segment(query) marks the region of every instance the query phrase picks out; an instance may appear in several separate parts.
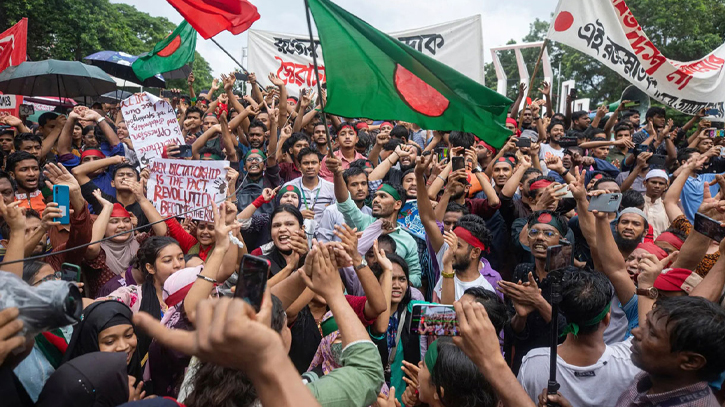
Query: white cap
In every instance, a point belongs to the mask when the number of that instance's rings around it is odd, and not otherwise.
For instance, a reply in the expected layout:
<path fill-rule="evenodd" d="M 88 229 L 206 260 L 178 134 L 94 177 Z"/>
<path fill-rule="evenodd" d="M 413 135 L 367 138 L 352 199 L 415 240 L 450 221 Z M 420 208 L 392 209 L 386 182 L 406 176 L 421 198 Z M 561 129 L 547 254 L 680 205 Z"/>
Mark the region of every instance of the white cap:
<path fill-rule="evenodd" d="M 645 181 L 650 179 L 653 178 L 662 178 L 667 182 L 669 182 L 669 178 L 667 174 L 664 170 L 660 169 L 651 169 L 647 174 L 645 178 Z"/>

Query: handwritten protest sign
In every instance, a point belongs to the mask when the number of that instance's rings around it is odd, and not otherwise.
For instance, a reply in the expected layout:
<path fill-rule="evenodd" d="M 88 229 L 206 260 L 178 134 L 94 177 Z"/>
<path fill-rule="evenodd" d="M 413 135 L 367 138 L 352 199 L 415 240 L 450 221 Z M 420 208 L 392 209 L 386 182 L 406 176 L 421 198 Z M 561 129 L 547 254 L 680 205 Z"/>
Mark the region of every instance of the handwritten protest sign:
<path fill-rule="evenodd" d="M 180 145 L 185 143 L 173 108 L 169 103 L 145 92 L 140 94 L 135 94 L 121 102 L 121 109 L 134 147 L 142 167 L 148 166 L 151 160 L 156 157 L 160 157 L 164 146 L 172 143 Z"/>
<path fill-rule="evenodd" d="M 147 198 L 152 202 L 163 217 L 179 215 L 195 208 L 201 208 L 187 215 L 197 220 L 213 221 L 212 202 L 218 202 L 225 198 L 227 193 L 226 169 L 229 165 L 229 161 L 213 161 L 166 159 L 156 158 L 149 163 L 150 176 L 147 187 Z"/>

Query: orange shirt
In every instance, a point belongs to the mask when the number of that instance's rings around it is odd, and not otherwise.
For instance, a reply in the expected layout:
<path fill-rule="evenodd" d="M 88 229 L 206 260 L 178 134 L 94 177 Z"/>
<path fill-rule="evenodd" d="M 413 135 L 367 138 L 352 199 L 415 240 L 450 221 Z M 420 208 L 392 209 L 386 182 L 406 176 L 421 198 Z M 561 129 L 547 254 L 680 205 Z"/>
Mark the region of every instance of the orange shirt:
<path fill-rule="evenodd" d="M 37 214 L 42 214 L 46 206 L 42 193 L 39 189 L 29 194 L 16 193 L 15 197 L 15 201 L 20 202 L 19 207 L 23 208 L 32 209 L 39 213 Z"/>

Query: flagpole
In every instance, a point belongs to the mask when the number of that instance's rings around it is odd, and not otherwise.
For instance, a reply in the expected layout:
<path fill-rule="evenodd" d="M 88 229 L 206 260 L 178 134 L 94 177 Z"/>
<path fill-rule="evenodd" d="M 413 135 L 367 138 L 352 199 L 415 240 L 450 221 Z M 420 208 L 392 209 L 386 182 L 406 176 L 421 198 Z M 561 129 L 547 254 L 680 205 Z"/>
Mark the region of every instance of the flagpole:
<path fill-rule="evenodd" d="M 247 70 L 243 67 L 243 65 L 239 62 L 224 48 L 223 48 L 213 37 L 209 39 L 215 44 L 231 59 L 241 68 L 244 73 L 248 75 L 249 74 Z"/>
<path fill-rule="evenodd" d="M 534 85 L 535 78 L 539 68 L 545 50 L 549 43 L 549 39 L 546 38 L 540 50 L 540 52 L 532 74 L 530 80 L 526 96 L 523 101 L 525 107 L 519 112 L 518 123 L 518 129 L 520 132 L 522 125 L 522 121 L 524 112 L 526 108 L 530 106 L 527 102 L 531 94 L 531 90 Z"/>
<path fill-rule="evenodd" d="M 332 157 L 332 144 L 328 126 L 327 124 L 325 110 L 324 101 L 322 97 L 322 92 L 316 55 L 316 48 L 311 27 L 310 9 L 308 0 L 304 0 L 305 6 L 305 10 L 311 47 L 312 51 L 313 62 L 318 92 L 318 97 L 320 98 L 321 116 L 322 122 L 325 128 L 326 132 L 328 148 L 328 157 Z"/>

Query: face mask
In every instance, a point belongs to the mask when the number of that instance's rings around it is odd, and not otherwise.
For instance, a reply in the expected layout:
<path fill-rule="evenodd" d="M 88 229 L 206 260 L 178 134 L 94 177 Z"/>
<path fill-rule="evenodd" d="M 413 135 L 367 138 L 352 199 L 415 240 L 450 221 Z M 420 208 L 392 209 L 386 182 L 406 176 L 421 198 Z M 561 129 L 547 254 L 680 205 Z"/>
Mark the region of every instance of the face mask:
<path fill-rule="evenodd" d="M 342 356 L 342 344 L 343 343 L 339 342 L 337 343 L 333 343 L 331 346 L 331 352 L 332 358 L 334 362 L 337 366 L 342 366 L 341 358 Z"/>

